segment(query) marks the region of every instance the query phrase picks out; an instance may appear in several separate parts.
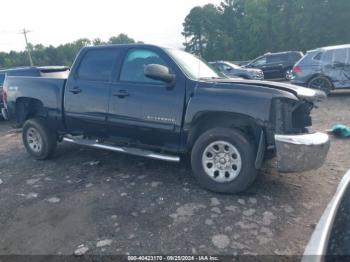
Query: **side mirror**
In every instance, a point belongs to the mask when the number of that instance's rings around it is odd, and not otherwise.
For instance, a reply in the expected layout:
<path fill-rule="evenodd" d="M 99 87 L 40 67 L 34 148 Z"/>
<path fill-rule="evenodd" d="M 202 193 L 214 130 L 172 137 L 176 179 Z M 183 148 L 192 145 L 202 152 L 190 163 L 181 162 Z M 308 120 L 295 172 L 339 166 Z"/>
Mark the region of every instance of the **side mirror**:
<path fill-rule="evenodd" d="M 175 79 L 175 75 L 170 73 L 170 71 L 168 67 L 162 65 L 156 64 L 150 64 L 145 67 L 144 72 L 145 76 L 152 79 L 162 81 L 168 83 L 172 83 Z"/>

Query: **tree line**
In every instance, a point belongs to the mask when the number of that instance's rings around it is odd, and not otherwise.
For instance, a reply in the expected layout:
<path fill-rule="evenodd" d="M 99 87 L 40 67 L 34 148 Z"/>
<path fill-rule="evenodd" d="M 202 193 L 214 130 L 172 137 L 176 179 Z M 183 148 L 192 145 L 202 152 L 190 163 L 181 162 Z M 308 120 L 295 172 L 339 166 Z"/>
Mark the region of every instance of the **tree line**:
<path fill-rule="evenodd" d="M 225 0 L 217 6 L 211 4 L 194 7 L 185 19 L 183 26 L 183 35 L 186 40 L 185 44 L 186 50 L 199 55 L 208 60 L 248 60 L 268 52 L 285 51 L 290 50 L 305 51 L 319 47 L 330 45 L 350 43 L 350 32 L 348 28 L 350 9 L 350 0 Z"/>
<path fill-rule="evenodd" d="M 184 47 L 187 51 L 199 55 L 207 60 L 249 60 L 267 52 L 273 52 L 290 50 L 305 51 L 319 47 L 330 45 L 350 43 L 350 32 L 348 28 L 350 9 L 350 0 L 224 0 L 218 5 L 208 4 L 204 6 L 197 6 L 192 9 L 183 22 L 183 35 L 185 39 Z M 91 40 L 86 38 L 58 46 L 29 45 L 35 65 L 65 65 L 70 66 L 79 50 L 86 45 L 117 44 L 135 43 L 136 41 L 125 34 L 121 34 L 105 42 L 98 38 Z M 18 52 L 12 51 L 8 53 L 0 52 L 0 68 L 5 68 L 29 65 L 29 61 L 26 51 Z"/>
<path fill-rule="evenodd" d="M 42 66 L 49 65 L 62 65 L 71 66 L 77 54 L 82 47 L 90 45 L 117 44 L 123 44 L 136 43 L 136 41 L 125 34 L 119 34 L 121 35 L 110 37 L 107 41 L 103 41 L 99 38 L 91 40 L 86 38 L 79 39 L 73 42 L 61 45 L 57 47 L 51 46 L 46 47 L 41 44 L 35 45 L 29 44 L 33 61 L 33 64 Z M 26 51 L 16 52 L 17 51 L 12 51 L 8 53 L 0 52 L 0 68 L 8 68 L 20 66 L 29 66 L 29 60 L 28 55 Z"/>

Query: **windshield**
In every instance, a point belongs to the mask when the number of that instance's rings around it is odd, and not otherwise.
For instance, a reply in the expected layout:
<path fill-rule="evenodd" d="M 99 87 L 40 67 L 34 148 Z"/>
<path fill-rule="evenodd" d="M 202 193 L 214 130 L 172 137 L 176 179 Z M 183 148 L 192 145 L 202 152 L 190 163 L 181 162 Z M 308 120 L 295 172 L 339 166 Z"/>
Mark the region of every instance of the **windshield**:
<path fill-rule="evenodd" d="M 198 80 L 199 79 L 212 79 L 225 78 L 225 76 L 220 73 L 215 71 L 209 64 L 193 55 L 183 51 L 174 49 L 166 49 L 167 53 L 171 56 L 184 72 L 190 78 Z"/>
<path fill-rule="evenodd" d="M 241 67 L 237 65 L 229 62 L 225 62 L 227 65 L 234 69 L 238 69 Z"/>

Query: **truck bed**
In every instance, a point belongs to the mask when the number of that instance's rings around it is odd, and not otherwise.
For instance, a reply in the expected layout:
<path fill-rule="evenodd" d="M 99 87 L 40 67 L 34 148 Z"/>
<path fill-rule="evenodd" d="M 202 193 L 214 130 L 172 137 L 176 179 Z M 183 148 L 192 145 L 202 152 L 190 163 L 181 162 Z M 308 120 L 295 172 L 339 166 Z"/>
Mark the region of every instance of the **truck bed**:
<path fill-rule="evenodd" d="M 62 118 L 63 120 L 63 99 L 64 89 L 67 79 L 30 77 L 10 76 L 5 79 L 4 85 L 7 95 L 7 112 L 10 119 L 16 119 L 15 105 L 18 100 L 17 98 L 22 99 L 28 99 L 42 104 L 49 121 L 52 126 L 57 130 L 63 130 L 64 128 Z"/>

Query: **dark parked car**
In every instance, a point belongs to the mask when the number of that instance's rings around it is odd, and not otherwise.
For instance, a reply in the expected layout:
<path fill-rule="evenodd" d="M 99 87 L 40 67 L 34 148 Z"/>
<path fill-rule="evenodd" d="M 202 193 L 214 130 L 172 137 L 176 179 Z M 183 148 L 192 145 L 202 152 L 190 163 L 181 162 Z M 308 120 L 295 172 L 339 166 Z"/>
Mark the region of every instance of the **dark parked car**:
<path fill-rule="evenodd" d="M 294 78 L 291 82 L 294 84 L 322 90 L 328 94 L 335 89 L 350 88 L 350 45 L 342 45 L 340 46 L 334 46 L 321 48 L 307 52 L 306 56 L 297 63 L 293 69 Z"/>
<path fill-rule="evenodd" d="M 303 53 L 298 51 L 287 51 L 289 52 L 272 53 L 268 53 L 262 56 L 257 58 L 251 62 L 244 66 L 247 68 L 255 68 L 260 69 L 263 71 L 265 79 L 277 79 L 284 78 L 290 80 L 292 76 L 292 70 L 294 65 L 303 57 Z"/>
<path fill-rule="evenodd" d="M 4 95 L 8 118 L 19 126 L 23 126 L 23 142 L 29 154 L 36 159 L 47 159 L 53 155 L 58 141 L 64 141 L 117 152 L 143 156 L 168 161 L 180 161 L 180 156 L 190 155 L 194 176 L 203 187 L 213 191 L 225 193 L 234 193 L 245 190 L 255 179 L 262 164 L 266 152 L 272 150 L 278 154 L 278 167 L 281 172 L 296 172 L 318 168 L 324 163 L 329 147 L 329 138 L 327 134 L 319 133 L 308 133 L 307 127 L 312 125 L 310 113 L 315 100 L 325 96 L 323 92 L 287 84 L 266 82 L 255 80 L 236 80 L 222 77 L 203 61 L 184 51 L 137 44 L 138 45 L 115 45 L 84 48 L 79 54 L 67 79 L 15 77 L 6 77 L 4 85 Z"/>
<path fill-rule="evenodd" d="M 45 66 L 43 67 L 21 67 L 8 69 L 4 70 L 0 70 L 0 94 L 2 91 L 3 84 L 6 76 L 22 76 L 43 77 L 54 77 L 63 78 L 68 76 L 69 69 L 68 67 L 60 66 Z M 3 117 L 2 114 L 4 107 L 3 99 L 1 94 L 0 98 L 0 117 Z"/>
<path fill-rule="evenodd" d="M 250 68 L 245 68 L 226 61 L 219 61 L 215 62 L 211 62 L 209 63 L 222 73 L 229 77 L 240 77 L 246 79 L 250 79 L 263 80 L 264 78 L 263 70 Z"/>

